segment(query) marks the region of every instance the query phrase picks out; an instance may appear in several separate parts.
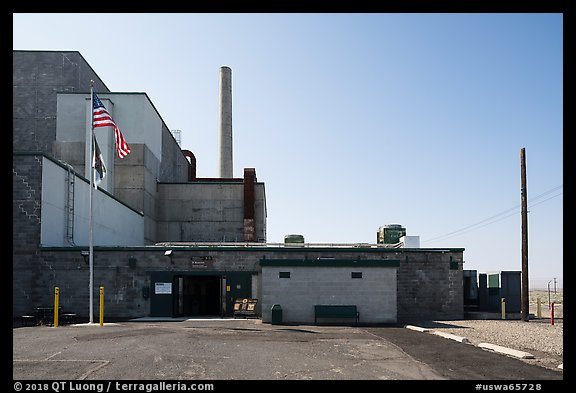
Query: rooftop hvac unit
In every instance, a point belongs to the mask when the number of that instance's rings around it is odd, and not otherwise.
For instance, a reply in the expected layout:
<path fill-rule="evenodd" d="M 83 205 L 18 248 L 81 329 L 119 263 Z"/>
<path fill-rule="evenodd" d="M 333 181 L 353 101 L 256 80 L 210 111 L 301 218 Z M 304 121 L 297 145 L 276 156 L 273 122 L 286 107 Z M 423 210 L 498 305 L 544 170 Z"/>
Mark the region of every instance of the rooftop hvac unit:
<path fill-rule="evenodd" d="M 390 224 L 379 227 L 377 243 L 380 244 L 395 244 L 400 242 L 400 238 L 406 235 L 406 229 L 401 226 L 402 225 L 396 224 Z"/>
<path fill-rule="evenodd" d="M 290 235 L 285 235 L 284 240 L 285 243 L 304 243 L 304 237 L 303 235 L 293 234 L 288 234 Z"/>
<path fill-rule="evenodd" d="M 285 246 L 304 246 L 304 237 L 303 235 L 295 234 L 284 235 L 284 242 Z"/>

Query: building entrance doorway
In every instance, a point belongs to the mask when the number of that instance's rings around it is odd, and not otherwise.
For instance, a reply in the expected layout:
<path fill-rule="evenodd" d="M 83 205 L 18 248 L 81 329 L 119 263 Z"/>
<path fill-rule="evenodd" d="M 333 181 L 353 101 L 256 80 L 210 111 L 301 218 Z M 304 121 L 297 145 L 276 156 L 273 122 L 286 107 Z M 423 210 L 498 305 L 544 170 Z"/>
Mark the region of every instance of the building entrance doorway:
<path fill-rule="evenodd" d="M 222 282 L 221 276 L 195 275 L 184 275 L 182 276 L 175 276 L 173 281 L 174 291 L 174 305 L 173 303 L 174 316 L 221 316 Z"/>
<path fill-rule="evenodd" d="M 155 271 L 150 273 L 150 292 L 143 291 L 143 297 L 145 293 L 150 293 L 150 317 L 157 317 L 217 316 L 221 317 L 233 315 L 233 306 L 236 299 L 251 298 L 256 296 L 256 287 L 255 272 L 205 271 Z"/>

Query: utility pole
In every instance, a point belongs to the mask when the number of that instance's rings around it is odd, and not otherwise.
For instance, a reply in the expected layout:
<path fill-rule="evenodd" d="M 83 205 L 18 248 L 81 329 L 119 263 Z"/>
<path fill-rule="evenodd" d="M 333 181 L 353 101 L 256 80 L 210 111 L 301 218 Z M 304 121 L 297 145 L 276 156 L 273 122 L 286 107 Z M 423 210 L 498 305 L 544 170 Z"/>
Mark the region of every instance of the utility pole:
<path fill-rule="evenodd" d="M 527 197 L 526 174 L 525 148 L 522 148 L 520 152 L 521 164 L 521 182 L 522 222 L 522 272 L 521 279 L 522 277 L 521 308 L 521 320 L 527 322 L 529 319 L 529 296 L 528 289 L 529 291 L 528 278 L 528 230 L 527 207 Z"/>

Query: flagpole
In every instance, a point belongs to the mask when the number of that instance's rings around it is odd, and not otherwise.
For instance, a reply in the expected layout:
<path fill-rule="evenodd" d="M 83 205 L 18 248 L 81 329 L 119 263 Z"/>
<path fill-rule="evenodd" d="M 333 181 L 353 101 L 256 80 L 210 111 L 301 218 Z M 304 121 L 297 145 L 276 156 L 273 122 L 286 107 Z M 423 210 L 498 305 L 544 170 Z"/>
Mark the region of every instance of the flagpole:
<path fill-rule="evenodd" d="M 93 157 L 93 141 L 94 137 L 93 114 L 93 90 L 94 80 L 90 80 L 90 139 L 90 156 L 89 161 L 90 165 L 89 210 L 89 323 L 93 324 L 93 277 L 94 273 L 93 258 L 93 186 L 94 182 Z"/>

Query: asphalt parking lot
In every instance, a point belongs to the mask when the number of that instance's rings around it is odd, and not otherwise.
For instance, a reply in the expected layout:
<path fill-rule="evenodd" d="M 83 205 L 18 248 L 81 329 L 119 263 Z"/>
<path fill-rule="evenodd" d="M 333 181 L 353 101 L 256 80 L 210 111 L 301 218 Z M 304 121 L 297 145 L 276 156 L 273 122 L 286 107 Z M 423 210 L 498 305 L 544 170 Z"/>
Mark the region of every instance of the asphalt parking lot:
<path fill-rule="evenodd" d="M 173 322 L 125 322 L 104 325 L 69 325 L 56 328 L 45 326 L 13 328 L 13 380 L 22 380 L 440 380 L 444 379 L 489 380 L 562 380 L 563 373 L 529 364 L 513 358 L 433 335 L 417 332 L 398 326 L 368 327 L 334 326 L 289 326 L 264 324 L 258 319 L 218 320 L 220 319 Z"/>

